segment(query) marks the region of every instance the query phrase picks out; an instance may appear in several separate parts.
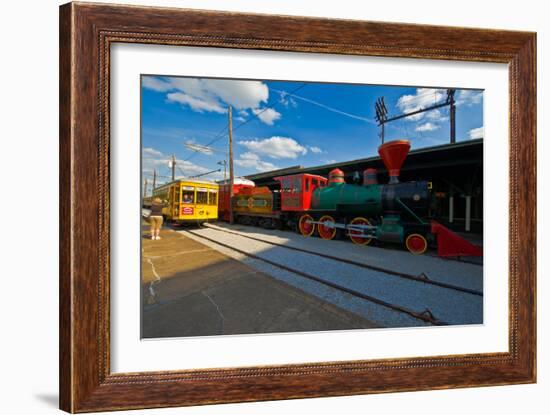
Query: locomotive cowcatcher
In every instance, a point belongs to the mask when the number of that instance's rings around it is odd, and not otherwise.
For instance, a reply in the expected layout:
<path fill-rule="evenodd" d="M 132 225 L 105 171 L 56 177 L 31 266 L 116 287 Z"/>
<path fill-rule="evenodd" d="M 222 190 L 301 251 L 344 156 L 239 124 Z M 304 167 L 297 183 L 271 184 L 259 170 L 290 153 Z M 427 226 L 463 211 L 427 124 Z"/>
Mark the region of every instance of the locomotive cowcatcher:
<path fill-rule="evenodd" d="M 424 254 L 430 244 L 437 245 L 438 256 L 482 256 L 481 248 L 470 243 L 429 217 L 429 209 L 431 198 L 431 184 L 425 181 L 399 182 L 399 173 L 410 149 L 410 143 L 406 140 L 397 140 L 380 145 L 378 152 L 389 173 L 389 183 L 379 185 L 376 169 L 369 168 L 364 171 L 362 184 L 349 184 L 344 181 L 344 173 L 339 169 L 330 171 L 328 180 L 320 175 L 300 174 L 276 177 L 280 187 L 273 191 L 266 187 L 256 187 L 252 184 L 235 186 L 232 206 L 235 220 L 241 224 L 261 226 L 267 228 L 293 228 L 306 237 L 317 234 L 322 238 L 328 240 L 346 236 L 355 244 L 366 245 L 374 241 L 404 245 L 412 254 Z M 221 192 L 230 190 L 220 188 L 220 201 L 224 197 Z"/>

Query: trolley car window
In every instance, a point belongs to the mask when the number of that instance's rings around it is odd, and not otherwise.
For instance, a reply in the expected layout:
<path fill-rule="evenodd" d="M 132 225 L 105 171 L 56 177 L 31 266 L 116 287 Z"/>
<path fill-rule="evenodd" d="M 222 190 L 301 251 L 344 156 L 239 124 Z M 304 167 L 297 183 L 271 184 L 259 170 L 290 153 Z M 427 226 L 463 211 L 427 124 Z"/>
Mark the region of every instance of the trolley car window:
<path fill-rule="evenodd" d="M 197 204 L 207 204 L 208 202 L 208 192 L 204 190 L 201 190 L 197 189 Z"/>
<path fill-rule="evenodd" d="M 192 190 L 183 190 L 182 193 L 182 203 L 189 204 L 195 203 L 194 202 L 194 191 Z"/>
<path fill-rule="evenodd" d="M 310 178 L 306 178 L 305 183 L 305 191 L 308 192 L 309 192 L 310 187 L 310 183 L 311 179 Z"/>
<path fill-rule="evenodd" d="M 213 191 L 210 191 L 209 196 L 209 197 L 208 201 L 209 205 L 217 205 L 217 192 Z"/>

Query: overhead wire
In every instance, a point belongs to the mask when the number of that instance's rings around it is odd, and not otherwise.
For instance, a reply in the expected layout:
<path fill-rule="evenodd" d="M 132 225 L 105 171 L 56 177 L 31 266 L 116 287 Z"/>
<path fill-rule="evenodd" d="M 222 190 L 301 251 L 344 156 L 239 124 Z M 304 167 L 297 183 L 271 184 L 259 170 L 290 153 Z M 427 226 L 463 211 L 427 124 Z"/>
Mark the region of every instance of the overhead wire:
<path fill-rule="evenodd" d="M 274 104 L 268 105 L 260 111 L 256 113 L 252 113 L 251 117 L 237 125 L 233 128 L 233 132 L 237 130 L 245 125 L 250 122 L 256 119 L 259 119 L 259 116 L 268 110 L 273 109 L 281 103 L 276 102 Z M 205 143 L 204 147 L 208 147 L 217 141 L 224 137 L 224 133 L 229 130 L 229 126 L 227 124 L 222 131 L 216 137 L 206 144 Z M 293 90 L 290 94 L 296 92 L 301 89 L 308 85 L 306 83 L 302 83 L 302 84 Z M 195 152 L 188 157 L 183 161 L 187 161 L 194 157 L 198 152 Z"/>

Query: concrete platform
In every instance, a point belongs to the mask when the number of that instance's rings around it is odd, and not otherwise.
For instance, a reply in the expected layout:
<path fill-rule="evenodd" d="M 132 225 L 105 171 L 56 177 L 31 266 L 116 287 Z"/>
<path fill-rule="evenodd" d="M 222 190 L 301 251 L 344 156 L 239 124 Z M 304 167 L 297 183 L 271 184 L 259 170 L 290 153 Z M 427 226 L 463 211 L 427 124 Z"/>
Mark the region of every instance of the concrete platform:
<path fill-rule="evenodd" d="M 355 329 L 380 327 L 372 322 L 355 314 L 340 308 L 275 279 L 268 275 L 170 229 L 163 229 L 160 241 L 152 241 L 144 227 L 142 246 L 142 338 L 200 336 Z"/>

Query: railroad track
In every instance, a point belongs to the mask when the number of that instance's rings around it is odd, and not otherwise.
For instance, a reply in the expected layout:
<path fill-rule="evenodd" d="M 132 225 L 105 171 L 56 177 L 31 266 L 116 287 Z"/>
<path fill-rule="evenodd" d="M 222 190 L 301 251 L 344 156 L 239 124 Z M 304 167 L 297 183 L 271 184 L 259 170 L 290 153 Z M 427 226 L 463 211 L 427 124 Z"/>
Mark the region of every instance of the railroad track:
<path fill-rule="evenodd" d="M 205 226 L 215 231 L 231 234 L 241 237 L 289 250 L 306 253 L 335 261 L 375 271 L 405 279 L 411 280 L 440 287 L 473 295 L 479 296 L 483 296 L 483 292 L 476 290 L 447 283 L 431 279 L 425 274 L 416 275 L 397 271 L 386 268 L 352 260 L 338 257 L 331 255 L 313 251 L 307 249 L 289 246 L 260 238 L 255 237 L 231 230 L 223 229 L 206 224 Z"/>
<path fill-rule="evenodd" d="M 447 257 L 441 257 L 437 255 L 430 254 L 426 254 L 429 256 L 435 258 L 437 258 L 448 261 L 452 261 L 456 262 L 465 263 L 478 266 L 483 267 L 483 263 L 477 262 L 470 260 L 461 258 Z"/>
<path fill-rule="evenodd" d="M 329 287 L 348 294 L 410 316 L 421 321 L 437 326 L 445 326 L 450 324 L 437 318 L 436 319 L 429 309 L 419 312 L 410 309 L 378 298 L 346 286 L 329 281 L 314 275 L 260 256 L 246 251 L 212 238 L 190 230 L 183 231 L 190 234 L 197 238 L 205 240 L 253 259 L 261 261 L 276 267 Z M 227 231 L 229 233 L 233 233 L 241 237 L 245 237 L 237 232 Z M 264 243 L 269 243 L 258 238 L 249 237 Z M 221 229 L 208 227 L 216 231 Z M 274 245 L 284 247 L 283 245 L 272 243 Z"/>

